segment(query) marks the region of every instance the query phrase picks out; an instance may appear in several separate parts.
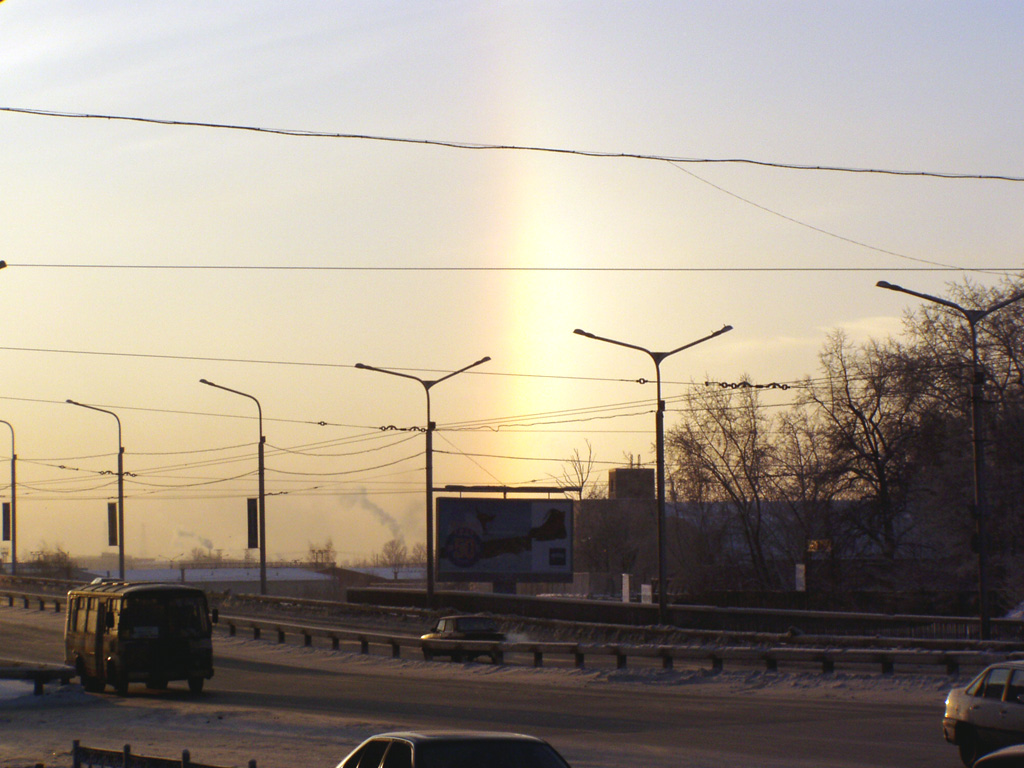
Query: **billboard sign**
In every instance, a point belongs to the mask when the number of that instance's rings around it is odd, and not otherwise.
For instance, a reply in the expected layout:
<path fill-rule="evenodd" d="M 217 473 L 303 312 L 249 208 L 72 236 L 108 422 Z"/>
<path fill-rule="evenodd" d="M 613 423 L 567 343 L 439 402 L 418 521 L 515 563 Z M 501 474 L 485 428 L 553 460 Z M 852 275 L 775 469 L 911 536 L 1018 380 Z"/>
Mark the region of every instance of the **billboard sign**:
<path fill-rule="evenodd" d="M 439 497 L 436 502 L 437 559 L 438 579 L 445 581 L 572 581 L 572 500 L 537 500 Z"/>

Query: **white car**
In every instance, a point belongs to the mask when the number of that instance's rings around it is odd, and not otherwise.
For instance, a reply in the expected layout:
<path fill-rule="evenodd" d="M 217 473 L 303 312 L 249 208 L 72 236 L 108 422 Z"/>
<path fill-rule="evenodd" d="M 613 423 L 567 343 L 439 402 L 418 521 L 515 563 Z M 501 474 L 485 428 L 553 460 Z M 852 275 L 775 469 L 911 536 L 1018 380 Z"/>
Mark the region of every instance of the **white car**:
<path fill-rule="evenodd" d="M 965 687 L 952 689 L 947 697 L 943 722 L 943 733 L 946 740 L 958 747 L 960 758 L 966 766 L 972 766 L 979 757 L 1006 746 L 1024 743 L 1024 660 L 990 665 Z"/>

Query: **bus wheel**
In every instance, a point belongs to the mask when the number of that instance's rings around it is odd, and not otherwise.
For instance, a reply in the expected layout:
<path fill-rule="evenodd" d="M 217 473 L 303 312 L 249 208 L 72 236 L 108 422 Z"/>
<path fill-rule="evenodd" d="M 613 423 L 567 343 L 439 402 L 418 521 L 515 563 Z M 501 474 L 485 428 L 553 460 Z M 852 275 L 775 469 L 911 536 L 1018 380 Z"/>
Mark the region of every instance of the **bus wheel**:
<path fill-rule="evenodd" d="M 189 691 L 195 695 L 202 693 L 204 685 L 204 678 L 200 677 L 190 677 L 188 680 Z"/>
<path fill-rule="evenodd" d="M 112 671 L 112 673 L 109 678 L 109 682 L 114 688 L 117 695 L 123 697 L 127 695 L 129 682 L 128 677 L 115 667 Z"/>
<path fill-rule="evenodd" d="M 84 690 L 91 693 L 97 693 L 102 691 L 104 687 L 102 680 L 100 678 L 85 674 L 83 662 L 79 659 L 76 664 L 76 672 L 79 677 Z"/>
<path fill-rule="evenodd" d="M 103 692 L 104 684 L 99 678 L 82 674 L 80 676 L 83 687 L 86 692 L 95 693 Z"/>

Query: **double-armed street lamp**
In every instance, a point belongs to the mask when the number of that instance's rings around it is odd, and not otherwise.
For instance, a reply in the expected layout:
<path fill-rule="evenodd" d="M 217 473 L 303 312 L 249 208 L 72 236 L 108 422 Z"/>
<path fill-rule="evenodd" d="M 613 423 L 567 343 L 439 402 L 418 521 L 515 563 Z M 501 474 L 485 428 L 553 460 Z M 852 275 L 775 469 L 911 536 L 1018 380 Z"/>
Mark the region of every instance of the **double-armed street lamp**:
<path fill-rule="evenodd" d="M 265 532 L 266 528 L 265 517 L 265 465 L 264 461 L 265 445 L 265 439 L 262 426 L 262 408 L 257 398 L 252 395 L 214 383 L 206 379 L 200 379 L 200 383 L 251 399 L 255 402 L 258 410 L 259 441 L 258 446 L 258 530 L 260 561 L 260 595 L 267 595 L 266 555 Z"/>
<path fill-rule="evenodd" d="M 648 355 L 654 363 L 656 372 L 656 395 L 657 399 L 656 418 L 657 523 L 659 620 L 662 624 L 667 623 L 667 599 L 665 521 L 666 513 L 665 480 L 664 419 L 665 404 L 662 398 L 660 365 L 662 361 L 670 356 L 716 337 L 732 330 L 732 326 L 726 325 L 720 329 L 702 338 L 666 352 L 653 351 L 640 346 L 600 336 L 578 329 L 573 330 L 575 334 L 642 352 Z M 647 383 L 641 378 L 640 383 Z"/>
<path fill-rule="evenodd" d="M 974 515 L 976 524 L 978 564 L 979 618 L 981 639 L 988 640 L 991 636 L 991 615 L 988 597 L 987 506 L 987 495 L 982 418 L 985 371 L 978 355 L 977 324 L 992 313 L 1024 298 L 1023 292 L 983 309 L 966 308 L 950 300 L 915 291 L 884 281 L 878 281 L 875 286 L 909 295 L 944 306 L 958 313 L 967 321 L 971 347 L 972 382 L 971 391 L 971 413 L 973 453 Z"/>
<path fill-rule="evenodd" d="M 11 571 L 12 575 L 17 575 L 17 538 L 16 534 L 17 528 L 16 503 L 16 463 L 15 438 L 13 425 L 9 422 L 1 419 L 0 423 L 7 425 L 11 431 L 12 458 L 11 459 L 11 486 L 10 519 L 11 563 Z"/>
<path fill-rule="evenodd" d="M 434 567 L 433 485 L 432 435 L 436 425 L 431 420 L 430 389 L 439 383 L 489 361 L 490 357 L 485 356 L 471 364 L 433 380 L 426 380 L 410 374 L 358 363 L 354 366 L 359 369 L 374 371 L 417 381 L 423 386 L 426 397 L 426 427 L 425 431 L 426 443 L 426 534 L 427 578 L 426 587 L 428 607 L 433 607 L 435 586 Z"/>
<path fill-rule="evenodd" d="M 118 450 L 117 473 L 118 494 L 117 517 L 117 535 L 119 570 L 119 578 L 123 581 L 125 577 L 124 514 L 124 474 L 123 463 L 124 449 L 122 439 L 121 421 L 115 412 L 98 407 L 78 402 L 67 398 L 66 403 L 107 414 L 114 417 L 117 423 L 118 433 Z"/>

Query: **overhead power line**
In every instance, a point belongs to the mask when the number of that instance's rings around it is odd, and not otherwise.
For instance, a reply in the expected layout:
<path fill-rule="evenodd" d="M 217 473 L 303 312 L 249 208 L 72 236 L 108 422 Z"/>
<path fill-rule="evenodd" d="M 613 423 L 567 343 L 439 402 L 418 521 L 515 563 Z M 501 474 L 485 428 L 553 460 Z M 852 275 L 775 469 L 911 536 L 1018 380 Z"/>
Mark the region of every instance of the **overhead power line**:
<path fill-rule="evenodd" d="M 713 266 L 669 267 L 606 266 L 479 266 L 428 265 L 414 266 L 351 265 L 262 265 L 196 264 L 24 263 L 8 261 L 8 266 L 26 269 L 135 270 L 257 271 L 332 272 L 394 272 L 501 273 L 630 273 L 639 274 L 692 273 L 877 273 L 883 269 L 887 272 L 1001 272 L 1017 274 L 1021 271 L 1020 265 L 998 266 L 962 267 L 940 264 L 871 246 L 812 226 L 765 208 L 769 212 L 819 232 L 884 254 L 926 263 L 934 266 L 902 267 L 795 266 L 786 267 L 754 266 L 729 267 Z"/>
<path fill-rule="evenodd" d="M 5 112 L 55 118 L 118 121 L 182 127 L 192 127 L 250 132 L 294 137 L 343 139 L 432 146 L 468 150 L 536 152 L 597 158 L 641 160 L 679 164 L 742 164 L 775 169 L 940 178 L 1024 182 L 1024 176 L 917 170 L 885 169 L 831 165 L 789 163 L 738 157 L 722 158 L 683 157 L 625 152 L 611 152 L 500 143 L 479 143 L 451 140 L 423 139 L 343 132 L 331 132 L 302 129 L 285 129 L 236 124 L 152 118 L 147 117 L 68 112 L 16 107 L 0 107 L 0 112 Z"/>

